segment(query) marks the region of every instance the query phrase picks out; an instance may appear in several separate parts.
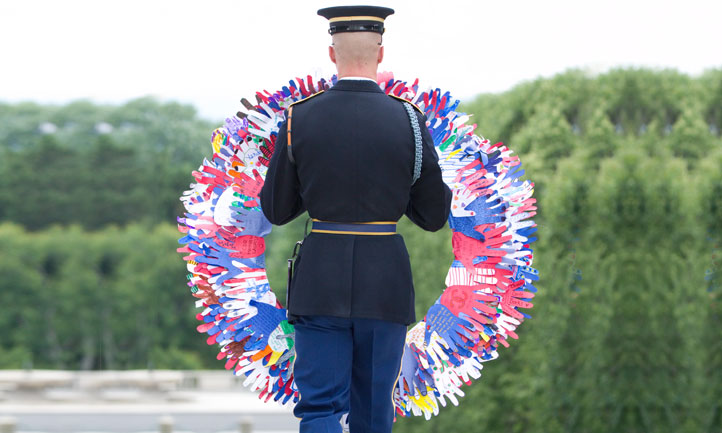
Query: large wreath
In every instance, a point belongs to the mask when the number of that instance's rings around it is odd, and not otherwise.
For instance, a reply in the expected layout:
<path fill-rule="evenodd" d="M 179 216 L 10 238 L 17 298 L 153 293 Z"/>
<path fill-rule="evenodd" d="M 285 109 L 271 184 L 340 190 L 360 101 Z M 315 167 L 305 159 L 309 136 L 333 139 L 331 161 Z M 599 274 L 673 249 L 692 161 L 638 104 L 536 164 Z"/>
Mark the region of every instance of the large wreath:
<path fill-rule="evenodd" d="M 502 143 L 493 143 L 473 133 L 476 125 L 468 125 L 469 115 L 455 111 L 460 102 L 438 89 L 419 92 L 418 79 L 411 86 L 387 73 L 379 75 L 379 84 L 384 91 L 413 102 L 425 112 L 437 152 L 444 181 L 454 193 L 449 224 L 453 232 L 452 245 L 455 258 L 447 274 L 444 291 L 422 320 L 407 332 L 401 371 L 394 393 L 397 415 L 431 417 L 449 400 L 456 406 L 464 385 L 479 377 L 483 362 L 498 358 L 498 345 L 508 346 L 508 338 L 517 339 L 516 329 L 527 316 L 518 308 L 531 308 L 538 272 L 531 267 L 533 256 L 530 246 L 537 225 L 530 218 L 536 214 L 532 182 L 520 179 L 524 172 L 518 157 Z M 187 263 L 189 286 L 200 308 L 198 331 L 208 334 L 207 343 L 220 345 L 218 357 L 236 375 L 245 375 L 244 385 L 259 393 L 259 399 L 293 405 L 299 398 L 293 375 L 294 329 L 267 282 L 264 257 L 265 237 L 272 229 L 262 213 L 258 199 L 286 106 L 336 84 L 336 77 L 315 81 L 309 76 L 304 80 L 298 78 L 274 93 L 256 92 L 256 105 L 243 98 L 244 111 L 240 111 L 212 133 L 213 156 L 192 173 L 195 181 L 181 198 L 188 213 L 178 220 L 184 246 L 178 249 Z"/>

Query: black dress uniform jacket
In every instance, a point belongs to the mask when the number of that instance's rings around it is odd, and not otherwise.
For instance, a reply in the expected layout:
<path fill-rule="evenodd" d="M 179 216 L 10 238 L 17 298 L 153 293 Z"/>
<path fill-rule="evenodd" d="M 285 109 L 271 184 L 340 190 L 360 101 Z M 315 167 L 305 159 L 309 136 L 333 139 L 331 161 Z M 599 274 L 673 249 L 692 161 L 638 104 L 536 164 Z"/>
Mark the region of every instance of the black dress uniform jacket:
<path fill-rule="evenodd" d="M 341 79 L 332 88 L 294 105 L 292 115 L 291 147 L 294 163 L 289 160 L 287 145 L 287 122 L 281 125 L 265 182 L 260 195 L 262 210 L 270 222 L 277 225 L 285 224 L 307 210 L 310 217 L 324 221 L 347 222 L 398 221 L 404 214 L 424 230 L 435 231 L 444 226 L 450 210 L 451 192 L 443 182 L 433 141 L 425 126 L 426 116 L 414 109 L 421 127 L 423 142 L 421 177 L 412 185 L 415 154 L 414 135 L 403 102 L 387 95 L 373 81 Z M 297 259 L 288 299 L 289 322 L 299 315 L 322 315 L 372 318 L 407 324 L 415 322 L 414 291 L 408 253 L 401 235 L 354 235 L 311 232 L 305 239 Z"/>

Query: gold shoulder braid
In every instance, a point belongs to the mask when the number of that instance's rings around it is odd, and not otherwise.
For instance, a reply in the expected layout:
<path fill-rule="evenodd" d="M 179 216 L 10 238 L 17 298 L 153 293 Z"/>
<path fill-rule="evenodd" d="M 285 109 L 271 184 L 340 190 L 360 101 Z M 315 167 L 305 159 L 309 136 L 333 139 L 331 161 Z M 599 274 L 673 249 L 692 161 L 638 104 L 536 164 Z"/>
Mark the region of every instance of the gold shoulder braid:
<path fill-rule="evenodd" d="M 324 89 L 301 100 L 291 103 L 288 108 L 287 137 L 287 149 L 288 157 L 291 163 L 295 165 L 295 160 L 294 160 L 291 146 L 292 142 L 291 138 L 292 126 L 292 116 L 293 106 L 300 103 L 307 101 L 312 98 L 324 92 Z"/>
<path fill-rule="evenodd" d="M 403 102 L 408 103 L 413 106 L 416 110 L 423 114 L 424 114 L 420 107 L 410 101 L 409 101 L 404 98 L 391 94 L 387 95 L 389 96 Z"/>

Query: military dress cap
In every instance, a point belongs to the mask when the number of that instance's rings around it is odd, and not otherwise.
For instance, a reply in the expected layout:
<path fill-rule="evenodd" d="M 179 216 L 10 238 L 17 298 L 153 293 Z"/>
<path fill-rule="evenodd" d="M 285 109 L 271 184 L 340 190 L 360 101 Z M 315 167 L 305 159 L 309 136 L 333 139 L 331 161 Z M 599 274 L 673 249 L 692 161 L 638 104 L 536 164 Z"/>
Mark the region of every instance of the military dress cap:
<path fill-rule="evenodd" d="M 365 31 L 376 32 L 380 34 L 384 34 L 384 19 L 395 12 L 391 8 L 372 6 L 338 6 L 319 9 L 318 14 L 328 19 L 330 24 L 329 33 L 331 35 L 342 32 L 361 32 Z"/>

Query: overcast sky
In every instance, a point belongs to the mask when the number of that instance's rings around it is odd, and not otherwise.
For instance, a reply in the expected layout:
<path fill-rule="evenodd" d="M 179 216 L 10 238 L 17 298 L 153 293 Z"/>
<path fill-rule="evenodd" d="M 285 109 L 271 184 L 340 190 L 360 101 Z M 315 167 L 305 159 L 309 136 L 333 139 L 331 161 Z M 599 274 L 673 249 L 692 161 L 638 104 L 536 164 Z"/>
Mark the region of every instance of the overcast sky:
<path fill-rule="evenodd" d="M 30 101 L 60 103 L 82 98 L 104 103 L 118 103 L 146 95 L 194 104 L 204 118 L 219 120 L 239 110 L 239 98 L 252 95 L 258 89 L 276 90 L 297 75 L 329 76 L 335 71 L 326 54 L 330 39 L 327 21 L 315 13 L 319 7 L 365 3 L 341 0 L 276 1 L 214 0 L 0 0 L 0 101 Z M 386 58 L 379 69 L 393 71 L 397 78 L 409 80 L 420 77 L 422 86 L 440 87 L 465 100 L 484 92 L 502 92 L 523 81 L 546 77 L 574 67 L 600 72 L 616 66 L 670 67 L 695 75 L 714 67 L 722 67 L 722 0 L 676 0 L 535 1 L 517 0 L 474 1 L 376 0 L 369 3 L 391 7 L 397 12 L 386 20 Z"/>

